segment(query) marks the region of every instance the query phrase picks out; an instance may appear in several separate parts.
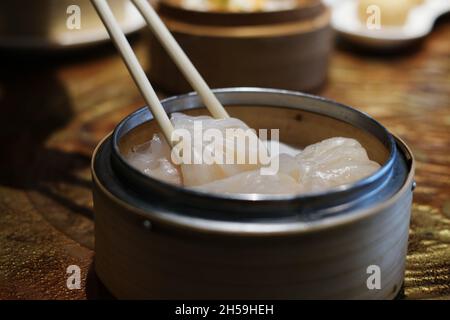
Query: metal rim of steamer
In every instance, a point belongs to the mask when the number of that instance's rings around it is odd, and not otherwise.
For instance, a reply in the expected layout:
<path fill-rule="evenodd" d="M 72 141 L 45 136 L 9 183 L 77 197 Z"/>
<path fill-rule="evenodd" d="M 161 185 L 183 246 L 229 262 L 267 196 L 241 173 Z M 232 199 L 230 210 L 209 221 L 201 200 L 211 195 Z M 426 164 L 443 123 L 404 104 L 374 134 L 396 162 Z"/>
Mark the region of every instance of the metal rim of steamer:
<path fill-rule="evenodd" d="M 150 220 L 159 220 L 179 225 L 189 225 L 206 230 L 211 230 L 211 221 L 221 222 L 214 229 L 225 231 L 230 230 L 236 231 L 236 224 L 248 224 L 241 230 L 272 232 L 291 230 L 309 229 L 312 225 L 329 224 L 329 219 L 346 221 L 357 212 L 367 212 L 375 203 L 382 204 L 392 198 L 412 180 L 413 160 L 410 151 L 401 141 L 395 138 L 379 123 L 366 114 L 349 107 L 321 97 L 286 90 L 255 88 L 229 88 L 213 90 L 224 105 L 260 105 L 301 109 L 341 120 L 359 128 L 368 131 L 380 140 L 390 152 L 390 156 L 384 165 L 372 175 L 353 184 L 343 185 L 325 192 L 297 195 L 213 194 L 172 185 L 149 177 L 130 166 L 119 152 L 119 142 L 122 137 L 135 127 L 153 118 L 146 106 L 131 114 L 119 123 L 114 132 L 99 145 L 94 155 L 92 168 L 94 179 L 110 197 Z M 199 98 L 194 92 L 184 95 L 172 97 L 161 101 L 168 113 L 203 107 Z M 260 229 L 264 223 L 267 228 Z M 250 226 L 256 224 L 256 229 Z"/>

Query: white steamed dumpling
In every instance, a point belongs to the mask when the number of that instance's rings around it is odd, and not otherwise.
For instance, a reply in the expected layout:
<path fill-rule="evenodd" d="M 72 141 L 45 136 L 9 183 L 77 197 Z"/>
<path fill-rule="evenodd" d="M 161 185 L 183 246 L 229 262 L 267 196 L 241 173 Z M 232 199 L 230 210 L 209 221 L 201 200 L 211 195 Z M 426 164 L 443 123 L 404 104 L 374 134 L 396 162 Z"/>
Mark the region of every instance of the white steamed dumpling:
<path fill-rule="evenodd" d="M 300 182 L 306 190 L 313 191 L 319 191 L 337 186 L 354 182 L 368 176 L 377 170 L 381 165 L 369 159 L 366 150 L 354 139 L 338 137 L 325 140 L 307 147 L 295 157 L 298 162 L 300 167 Z"/>
<path fill-rule="evenodd" d="M 176 165 L 172 162 L 170 148 L 164 139 L 156 133 L 151 141 L 136 147 L 126 156 L 129 163 L 139 170 L 148 175 L 172 184 L 180 185 L 214 193 L 271 194 L 295 194 L 313 192 L 318 192 L 341 185 L 352 183 L 370 175 L 378 169 L 381 165 L 369 159 L 366 151 L 356 139 L 340 137 L 331 138 L 306 147 L 304 150 L 295 152 L 292 148 L 286 148 L 280 144 L 280 154 L 273 154 L 271 158 L 279 161 L 279 169 L 276 174 L 268 175 L 262 175 L 260 170 L 261 164 L 186 164 Z M 201 120 L 203 132 L 207 129 L 215 128 L 224 133 L 227 128 L 249 129 L 247 125 L 239 119 L 232 118 L 224 119 L 215 119 L 206 116 L 194 117 L 178 113 L 172 115 L 172 121 L 176 129 L 185 129 L 193 135 L 195 121 Z M 214 147 L 218 147 L 225 152 L 235 152 L 231 155 L 237 158 L 237 154 L 248 157 L 250 153 L 256 153 L 261 145 L 247 150 L 236 148 L 228 149 L 226 141 L 215 141 Z M 196 157 L 203 153 L 205 149 L 199 150 L 192 149 L 192 155 Z"/>
<path fill-rule="evenodd" d="M 244 130 L 253 137 L 255 141 L 260 141 L 255 133 L 251 132 L 246 124 L 237 118 L 215 119 L 207 116 L 193 117 L 178 113 L 173 113 L 171 119 L 174 125 L 175 129 L 184 129 L 188 131 L 193 138 L 194 136 L 194 122 L 201 120 L 202 124 L 202 133 L 204 134 L 206 130 L 211 129 L 219 130 L 221 134 L 226 139 L 217 141 L 216 139 L 209 144 L 205 144 L 202 149 L 198 149 L 191 145 L 191 162 L 180 166 L 183 178 L 183 184 L 186 186 L 196 186 L 200 185 L 235 175 L 245 171 L 254 170 L 261 166 L 256 162 L 253 164 L 247 160 L 242 164 L 225 164 L 226 157 L 229 156 L 233 159 L 248 159 L 249 154 L 257 155 L 259 145 L 248 148 L 236 144 L 234 139 L 238 136 L 244 134 Z M 214 154 L 214 149 L 217 148 L 223 152 L 223 163 L 218 163 L 210 159 L 211 164 L 206 164 L 201 161 L 209 153 L 205 153 L 204 149 L 209 147 L 210 154 Z M 226 135 L 226 129 L 243 129 L 231 137 Z"/>

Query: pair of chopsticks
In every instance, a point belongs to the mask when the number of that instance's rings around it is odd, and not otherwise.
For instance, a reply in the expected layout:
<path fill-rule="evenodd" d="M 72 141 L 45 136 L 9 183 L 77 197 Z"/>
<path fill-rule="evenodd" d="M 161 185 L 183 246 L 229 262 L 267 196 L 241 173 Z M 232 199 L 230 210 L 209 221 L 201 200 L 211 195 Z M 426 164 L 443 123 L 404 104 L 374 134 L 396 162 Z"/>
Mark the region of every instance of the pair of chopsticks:
<path fill-rule="evenodd" d="M 159 125 L 168 143 L 171 144 L 171 139 L 174 128 L 159 99 L 137 58 L 114 16 L 106 0 L 91 0 L 95 8 L 126 65 L 135 82 Z M 215 118 L 225 118 L 230 117 L 226 111 L 192 63 L 176 41 L 153 8 L 147 0 L 131 0 L 156 36 L 191 85 L 198 94 L 209 111 Z"/>

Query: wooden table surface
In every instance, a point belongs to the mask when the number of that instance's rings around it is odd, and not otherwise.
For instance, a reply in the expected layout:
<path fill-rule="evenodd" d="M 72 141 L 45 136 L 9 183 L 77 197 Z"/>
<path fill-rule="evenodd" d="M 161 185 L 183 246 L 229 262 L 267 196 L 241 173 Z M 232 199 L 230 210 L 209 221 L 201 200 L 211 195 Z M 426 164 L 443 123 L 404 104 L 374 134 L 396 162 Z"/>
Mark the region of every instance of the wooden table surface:
<path fill-rule="evenodd" d="M 0 299 L 66 299 L 109 298 L 108 294 L 93 272 L 94 234 L 90 173 L 90 157 L 95 146 L 123 117 L 144 103 L 114 49 L 108 45 L 81 52 L 53 54 L 48 57 L 2 52 L 0 67 L 0 134 L 1 138 L 0 173 Z M 328 82 L 318 93 L 365 111 L 383 123 L 390 131 L 404 139 L 414 152 L 417 162 L 416 180 L 417 186 L 414 197 L 406 275 L 403 298 L 450 298 L 450 33 L 450 20 L 445 18 L 421 46 L 400 54 L 375 55 L 356 51 L 344 46 L 339 46 L 332 57 Z M 81 266 L 82 290 L 68 290 L 66 286 L 66 267 L 73 264 Z M 145 67 L 151 69 L 148 63 L 148 47 L 145 36 L 134 37 L 134 46 Z"/>

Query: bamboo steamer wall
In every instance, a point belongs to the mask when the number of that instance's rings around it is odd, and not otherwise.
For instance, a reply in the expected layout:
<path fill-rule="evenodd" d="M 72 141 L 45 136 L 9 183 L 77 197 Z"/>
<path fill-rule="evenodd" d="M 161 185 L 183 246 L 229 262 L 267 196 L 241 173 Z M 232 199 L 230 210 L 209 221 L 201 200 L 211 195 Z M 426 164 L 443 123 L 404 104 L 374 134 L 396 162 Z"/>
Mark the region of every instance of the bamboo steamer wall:
<path fill-rule="evenodd" d="M 329 24 L 330 18 L 330 11 L 318 1 L 301 1 L 299 7 L 293 10 L 277 12 L 242 13 L 194 12 L 176 7 L 163 1 L 159 7 L 159 13 L 177 40 L 211 87 L 257 86 L 304 91 L 313 91 L 322 85 L 326 78 L 328 66 L 328 59 L 332 46 L 333 34 Z M 156 39 L 152 37 L 151 46 L 151 67 L 150 76 L 162 89 L 174 93 L 186 92 L 192 89 Z"/>
<path fill-rule="evenodd" d="M 366 218 L 316 232 L 282 237 L 241 237 L 237 235 L 213 235 L 178 232 L 161 227 L 146 231 L 141 220 L 126 207 L 108 197 L 96 182 L 94 190 L 96 237 L 96 272 L 116 297 L 126 299 L 293 299 L 393 299 L 401 289 L 403 279 L 407 246 L 412 193 L 410 183 L 387 205 L 372 208 Z M 378 265 L 382 271 L 381 290 L 368 290 L 366 283 L 368 276 L 367 269 L 368 265 Z"/>

